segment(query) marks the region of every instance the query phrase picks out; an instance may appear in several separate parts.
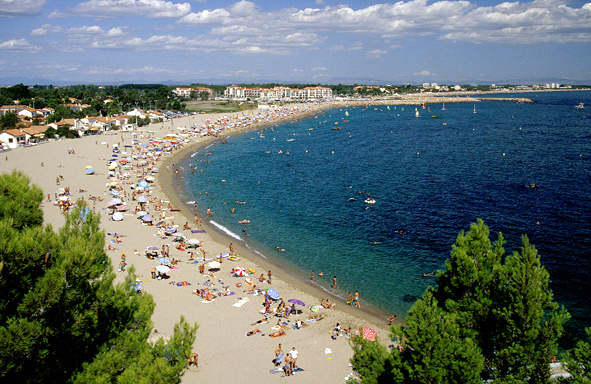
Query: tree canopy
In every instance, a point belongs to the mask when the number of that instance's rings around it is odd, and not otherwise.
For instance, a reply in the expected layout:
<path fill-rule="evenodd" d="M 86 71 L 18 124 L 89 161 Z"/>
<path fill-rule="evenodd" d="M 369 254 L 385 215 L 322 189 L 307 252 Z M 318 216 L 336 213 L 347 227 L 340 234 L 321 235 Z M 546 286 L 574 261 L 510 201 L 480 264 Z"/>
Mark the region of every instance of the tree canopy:
<path fill-rule="evenodd" d="M 568 312 L 554 301 L 549 285 L 549 273 L 541 264 L 536 248 L 523 235 L 521 248 L 507 257 L 503 247 L 505 240 L 500 232 L 495 242 L 491 242 L 489 230 L 481 219 L 466 232 L 460 232 L 442 271 L 438 271 L 436 288 L 430 287 L 409 311 L 405 326 L 392 327 L 392 338 L 400 348 L 387 352 L 385 348 L 357 338 L 353 341 L 355 354 L 352 360 L 354 366 L 362 376 L 363 382 L 436 383 L 473 383 L 491 379 L 496 383 L 546 383 L 550 376 L 549 364 L 558 352 L 558 340 L 562 333 L 563 325 L 569 318 Z M 368 372 L 369 361 L 380 373 L 380 377 Z M 578 356 L 587 356 L 582 344 Z"/>
<path fill-rule="evenodd" d="M 151 317 L 155 306 L 151 296 L 138 293 L 135 288 L 135 277 L 131 268 L 125 282 L 115 285 L 113 269 L 104 249 L 104 234 L 99 228 L 99 216 L 92 213 L 81 201 L 66 217 L 65 225 L 56 233 L 51 226 L 42 226 L 42 212 L 39 207 L 42 197 L 41 189 L 30 185 L 27 177 L 17 172 L 0 176 L 0 287 L 4 293 L 0 297 L 0 376 L 7 382 L 32 383 L 41 382 L 120 383 L 143 382 L 175 383 L 179 381 L 195 338 L 196 328 L 181 318 L 170 341 L 166 344 L 161 341 L 153 345 L 146 341 L 152 328 Z"/>

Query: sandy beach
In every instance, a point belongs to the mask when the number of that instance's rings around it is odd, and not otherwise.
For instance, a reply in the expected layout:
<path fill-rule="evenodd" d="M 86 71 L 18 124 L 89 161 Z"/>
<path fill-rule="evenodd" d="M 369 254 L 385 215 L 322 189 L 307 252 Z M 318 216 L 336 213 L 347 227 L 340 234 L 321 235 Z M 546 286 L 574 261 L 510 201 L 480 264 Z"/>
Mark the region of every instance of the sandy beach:
<path fill-rule="evenodd" d="M 159 334 L 167 336 L 181 316 L 200 325 L 193 350 L 199 354 L 199 367 L 187 369 L 182 382 L 265 382 L 290 381 L 311 383 L 342 382 L 352 372 L 349 363 L 352 352 L 344 332 L 333 341 L 330 334 L 338 322 L 343 328 L 373 327 L 383 342 L 387 341 L 388 327 L 382 314 L 357 309 L 339 302 L 334 309 L 322 308 L 312 313 L 310 307 L 318 305 L 327 294 L 312 285 L 298 279 L 250 252 L 235 240 L 216 230 L 203 217 L 199 226 L 194 225 L 192 208 L 179 199 L 173 183 L 174 171 L 170 165 L 177 159 L 225 135 L 236 134 L 266 124 L 275 124 L 283 120 L 300 118 L 337 104 L 316 104 L 305 106 L 289 106 L 273 113 L 256 110 L 232 114 L 194 115 L 168 122 L 147 126 L 136 132 L 115 132 L 75 139 L 54 141 L 3 153 L 0 162 L 0 172 L 8 172 L 17 169 L 29 176 L 32 182 L 42 188 L 46 197 L 43 206 L 45 222 L 59 229 L 65 220 L 56 204 L 58 189 L 68 187 L 71 202 L 83 197 L 92 209 L 101 214 L 101 224 L 106 235 L 107 252 L 116 271 L 124 254 L 127 267 L 133 265 L 145 291 L 154 297 L 156 308 L 152 319 Z M 188 250 L 201 257 L 200 249 L 175 248 L 179 243 L 173 241 L 174 236 L 161 236 L 157 227 L 144 224 L 133 211 L 139 202 L 133 200 L 131 187 L 144 178 L 141 172 L 154 167 L 159 169 L 149 187 L 147 209 L 154 219 L 162 217 L 168 226 L 177 225 L 177 232 L 197 241 L 209 259 L 230 252 L 229 243 L 233 242 L 235 261 L 224 258 L 220 269 L 213 278 L 200 273 L 197 262 L 189 260 Z M 303 313 L 283 318 L 270 315 L 267 323 L 251 324 L 263 319 L 263 295 L 243 292 L 248 287 L 247 278 L 262 291 L 273 287 L 288 304 L 289 299 L 300 299 L 305 305 L 296 307 Z M 144 251 L 149 245 L 161 249 L 164 244 L 170 245 L 170 258 L 180 259 L 169 274 L 169 279 L 152 279 L 151 272 L 159 263 L 145 256 Z M 298 352 L 297 365 L 304 370 L 288 378 L 273 370 L 274 350 L 280 342 L 285 353 L 295 347 Z M 147 149 L 165 145 L 149 141 L 173 133 L 185 132 L 195 125 L 199 126 L 201 134 L 188 135 L 182 147 L 149 154 L 163 153 L 151 158 L 142 157 Z M 122 211 L 123 220 L 114 222 L 106 203 L 114 197 L 108 187 L 110 183 L 116 185 L 129 210 Z M 113 170 L 115 176 L 109 176 L 109 166 L 115 143 L 120 148 L 119 155 L 135 155 L 129 165 Z M 231 270 L 239 266 L 256 271 L 247 277 L 232 277 Z M 208 301 L 192 292 L 206 287 L 216 297 Z M 257 279 L 262 272 L 266 278 L 268 270 L 272 270 L 272 281 L 261 283 Z M 195 233 L 182 227 L 185 222 L 204 232 Z M 273 338 L 268 335 L 285 328 L 285 335 Z M 95 174 L 85 175 L 85 166 L 92 166 Z M 307 323 L 300 329 L 293 328 L 297 320 Z M 232 296 L 216 296 L 224 291 L 234 291 Z M 262 331 L 250 337 L 246 333 L 256 329 Z M 321 316 L 322 320 L 310 321 L 310 315 Z M 117 272 L 119 281 L 123 279 L 125 272 Z M 187 285 L 171 284 L 175 281 L 191 283 Z M 118 233 L 120 242 L 116 242 L 114 233 Z M 277 302 L 272 302 L 271 309 L 277 308 Z M 140 168 L 141 161 L 148 163 Z"/>

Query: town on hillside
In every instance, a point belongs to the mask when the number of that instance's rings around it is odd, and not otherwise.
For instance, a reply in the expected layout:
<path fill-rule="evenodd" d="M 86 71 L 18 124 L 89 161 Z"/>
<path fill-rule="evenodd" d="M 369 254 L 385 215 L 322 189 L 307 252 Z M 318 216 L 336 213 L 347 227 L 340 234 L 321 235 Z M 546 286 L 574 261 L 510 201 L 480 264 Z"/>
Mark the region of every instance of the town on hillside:
<path fill-rule="evenodd" d="M 529 91 L 579 89 L 583 87 L 551 83 L 540 85 L 441 85 L 434 83 L 395 85 L 330 85 L 284 84 L 271 83 L 267 84 L 214 85 L 166 86 L 158 84 L 128 84 L 117 86 L 75 85 L 62 87 L 50 86 L 28 86 L 21 84 L 8 87 L 0 87 L 0 150 L 7 150 L 26 145 L 34 145 L 42 141 L 62 137 L 73 138 L 101 133 L 112 130 L 130 131 L 147 124 L 169 121 L 174 118 L 190 114 L 209 112 L 231 112 L 254 108 L 260 104 L 275 104 L 311 102 L 384 99 L 389 100 L 406 95 L 456 95 L 469 93 L 498 92 L 525 92 Z"/>

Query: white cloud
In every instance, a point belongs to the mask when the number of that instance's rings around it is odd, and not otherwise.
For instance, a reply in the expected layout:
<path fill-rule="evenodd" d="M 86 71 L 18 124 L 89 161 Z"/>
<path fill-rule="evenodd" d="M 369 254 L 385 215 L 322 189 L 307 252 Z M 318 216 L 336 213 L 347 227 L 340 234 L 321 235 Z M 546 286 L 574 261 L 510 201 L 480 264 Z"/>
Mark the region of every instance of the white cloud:
<path fill-rule="evenodd" d="M 54 33 L 59 32 L 61 31 L 61 27 L 57 26 L 53 26 L 49 24 L 45 24 L 40 27 L 33 30 L 32 29 L 31 35 L 36 36 L 43 36 L 48 34 L 49 33 Z"/>
<path fill-rule="evenodd" d="M 119 36 L 123 34 L 123 32 L 121 28 L 119 27 L 113 27 L 107 31 L 107 36 L 113 37 L 115 36 Z"/>
<path fill-rule="evenodd" d="M 66 14 L 64 12 L 56 10 L 54 10 L 48 14 L 48 18 L 52 19 L 53 18 L 61 18 L 66 16 Z"/>
<path fill-rule="evenodd" d="M 47 0 L 0 0 L 0 15 L 8 16 L 27 15 L 39 13 L 45 4 Z"/>
<path fill-rule="evenodd" d="M 434 76 L 435 74 L 427 70 L 421 70 L 421 71 L 413 73 L 413 75 L 418 76 Z"/>
<path fill-rule="evenodd" d="M 92 26 L 88 26 L 74 27 L 70 28 L 67 32 L 71 34 L 100 34 L 104 33 L 104 31 L 101 26 L 94 25 Z"/>
<path fill-rule="evenodd" d="M 183 3 L 176 3 L 172 1 L 160 0 L 89 0 L 80 3 L 73 8 L 74 13 L 86 16 L 95 17 L 144 16 L 150 18 L 176 18 L 181 17 L 189 13 L 191 9 L 191 5 L 187 2 Z"/>
<path fill-rule="evenodd" d="M 25 39 L 21 38 L 22 39 L 18 39 L 8 40 L 0 43 L 0 50 L 11 51 L 18 51 L 35 52 L 39 50 L 40 48 L 31 44 Z"/>
<path fill-rule="evenodd" d="M 317 67 L 312 67 L 312 71 L 317 72 L 321 72 L 328 71 L 328 68 L 323 66 L 315 66 Z"/>
<path fill-rule="evenodd" d="M 569 0 L 535 0 L 528 2 L 504 2 L 494 6 L 479 6 L 475 1 L 461 0 L 456 1 L 438 0 L 431 2 L 427 0 L 411 0 L 377 4 L 358 9 L 343 5 L 301 9 L 289 8 L 266 12 L 259 10 L 252 2 L 242 1 L 225 8 L 207 9 L 188 14 L 179 20 L 182 24 L 213 25 L 212 33 L 232 35 L 243 29 L 260 38 L 281 35 L 286 36 L 296 33 L 313 33 L 318 35 L 326 31 L 345 33 L 363 33 L 377 35 L 383 38 L 389 38 L 407 35 L 430 35 L 440 39 L 476 42 L 529 43 L 547 42 L 591 41 L 591 2 L 577 8 L 569 6 Z M 323 39 L 319 39 L 309 45 L 317 44 Z"/>
<path fill-rule="evenodd" d="M 385 50 L 378 49 L 374 49 L 367 52 L 367 56 L 371 58 L 379 58 L 383 55 L 387 53 L 387 51 Z"/>

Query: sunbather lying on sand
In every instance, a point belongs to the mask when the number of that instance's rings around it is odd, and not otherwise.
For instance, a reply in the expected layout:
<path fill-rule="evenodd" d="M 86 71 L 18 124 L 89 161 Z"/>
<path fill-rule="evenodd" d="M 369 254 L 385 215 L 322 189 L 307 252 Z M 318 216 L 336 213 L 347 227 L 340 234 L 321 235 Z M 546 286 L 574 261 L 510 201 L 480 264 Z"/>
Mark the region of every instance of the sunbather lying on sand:
<path fill-rule="evenodd" d="M 335 307 L 336 305 L 336 303 L 331 302 L 328 298 L 327 299 L 323 299 L 321 302 L 322 307 L 329 309 L 331 309 Z"/>
<path fill-rule="evenodd" d="M 277 337 L 284 336 L 286 333 L 284 329 L 280 329 L 279 331 L 274 332 L 268 335 L 271 337 Z"/>
<path fill-rule="evenodd" d="M 263 332 L 259 329 L 255 329 L 250 331 L 245 335 L 250 336 Z"/>

